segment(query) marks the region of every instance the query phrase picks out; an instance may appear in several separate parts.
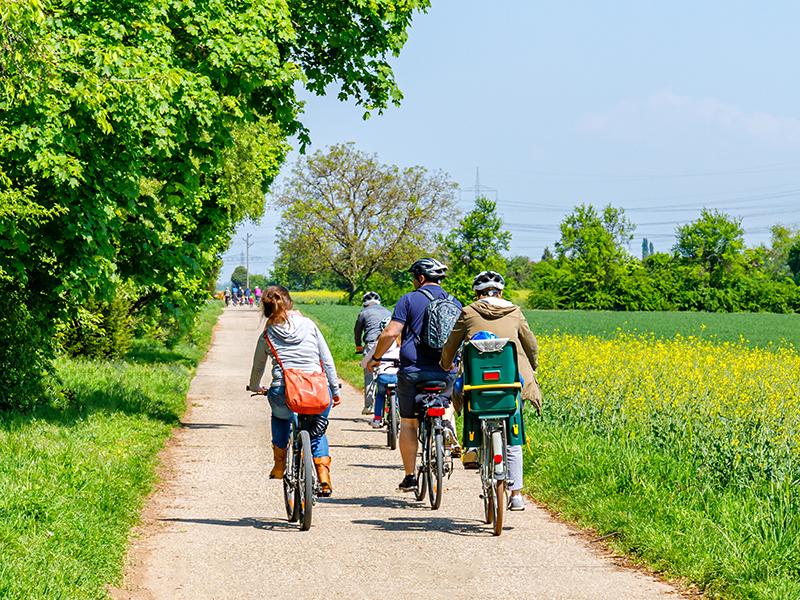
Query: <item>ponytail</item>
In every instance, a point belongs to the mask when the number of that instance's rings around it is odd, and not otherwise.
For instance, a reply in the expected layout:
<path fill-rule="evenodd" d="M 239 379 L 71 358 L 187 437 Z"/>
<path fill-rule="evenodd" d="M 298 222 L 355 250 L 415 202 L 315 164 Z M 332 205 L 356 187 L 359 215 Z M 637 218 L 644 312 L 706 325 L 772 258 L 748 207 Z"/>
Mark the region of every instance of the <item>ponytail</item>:
<path fill-rule="evenodd" d="M 261 301 L 263 309 L 263 313 L 266 318 L 269 325 L 275 325 L 287 322 L 289 317 L 288 313 L 293 308 L 293 302 L 288 290 L 284 287 L 280 285 L 272 285 L 264 290 Z"/>

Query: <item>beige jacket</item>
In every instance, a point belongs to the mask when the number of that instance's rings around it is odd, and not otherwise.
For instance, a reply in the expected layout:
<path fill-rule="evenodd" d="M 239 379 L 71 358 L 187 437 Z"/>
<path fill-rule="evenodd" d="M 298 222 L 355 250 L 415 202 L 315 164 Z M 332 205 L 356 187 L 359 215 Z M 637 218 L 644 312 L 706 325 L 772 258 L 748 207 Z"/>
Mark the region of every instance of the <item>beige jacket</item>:
<path fill-rule="evenodd" d="M 456 355 L 463 342 L 479 331 L 489 331 L 501 338 L 507 338 L 516 344 L 517 360 L 521 376 L 524 381 L 522 397 L 532 403 L 538 411 L 541 409 L 542 397 L 535 371 L 538 367 L 538 343 L 519 307 L 505 300 L 497 298 L 484 298 L 464 307 L 443 349 L 440 366 L 447 371 L 451 369 Z M 454 402 L 459 409 L 458 399 L 454 398 Z"/>

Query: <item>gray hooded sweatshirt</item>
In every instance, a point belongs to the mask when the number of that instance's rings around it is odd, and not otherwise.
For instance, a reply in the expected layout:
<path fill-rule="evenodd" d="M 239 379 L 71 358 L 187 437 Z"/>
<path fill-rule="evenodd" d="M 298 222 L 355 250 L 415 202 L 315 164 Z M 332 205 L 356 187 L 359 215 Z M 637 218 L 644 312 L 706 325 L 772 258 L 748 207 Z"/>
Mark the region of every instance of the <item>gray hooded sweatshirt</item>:
<path fill-rule="evenodd" d="M 339 394 L 338 379 L 332 356 L 323 335 L 312 320 L 294 312 L 289 315 L 289 322 L 278 325 L 267 325 L 266 330 L 282 363 L 288 368 L 294 368 L 307 372 L 320 372 L 324 369 L 331 391 L 335 395 Z M 270 387 L 279 387 L 283 385 L 283 376 L 281 368 L 273 358 L 262 331 L 256 346 L 250 378 L 250 389 L 259 389 L 268 359 L 272 362 L 272 379 Z"/>

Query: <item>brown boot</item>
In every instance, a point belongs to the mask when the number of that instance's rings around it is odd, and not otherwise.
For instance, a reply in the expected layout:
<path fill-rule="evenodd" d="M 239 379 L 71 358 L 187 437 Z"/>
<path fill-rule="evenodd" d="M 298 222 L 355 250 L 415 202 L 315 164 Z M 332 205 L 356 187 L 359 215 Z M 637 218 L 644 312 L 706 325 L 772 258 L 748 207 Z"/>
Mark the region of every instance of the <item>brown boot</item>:
<path fill-rule="evenodd" d="M 333 490 L 330 477 L 330 468 L 331 458 L 329 457 L 319 457 L 313 459 L 315 465 L 320 486 L 320 491 L 319 496 L 323 497 L 327 497 L 331 496 Z"/>
<path fill-rule="evenodd" d="M 269 479 L 283 479 L 286 466 L 287 448 L 279 448 L 273 444 L 274 465 L 269 475 Z"/>

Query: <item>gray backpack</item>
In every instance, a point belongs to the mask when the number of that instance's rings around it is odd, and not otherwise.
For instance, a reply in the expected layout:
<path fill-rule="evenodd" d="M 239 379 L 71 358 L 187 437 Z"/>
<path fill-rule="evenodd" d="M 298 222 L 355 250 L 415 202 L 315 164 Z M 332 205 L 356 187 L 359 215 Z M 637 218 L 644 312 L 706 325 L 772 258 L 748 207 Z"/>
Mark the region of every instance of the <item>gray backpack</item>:
<path fill-rule="evenodd" d="M 427 290 L 421 288 L 417 290 L 424 294 L 430 301 L 425 313 L 420 338 L 421 342 L 432 349 L 441 350 L 445 344 L 462 310 L 450 294 L 440 298 L 436 298 Z"/>

